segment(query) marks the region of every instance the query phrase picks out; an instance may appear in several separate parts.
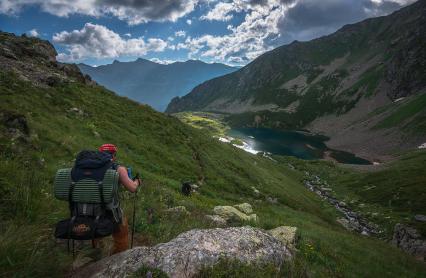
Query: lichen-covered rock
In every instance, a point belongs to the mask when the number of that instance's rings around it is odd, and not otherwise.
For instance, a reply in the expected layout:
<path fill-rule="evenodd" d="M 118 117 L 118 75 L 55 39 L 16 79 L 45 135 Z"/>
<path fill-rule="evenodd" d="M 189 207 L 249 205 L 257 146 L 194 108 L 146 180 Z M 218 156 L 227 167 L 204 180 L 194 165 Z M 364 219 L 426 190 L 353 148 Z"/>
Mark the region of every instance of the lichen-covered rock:
<path fill-rule="evenodd" d="M 227 223 L 225 219 L 220 216 L 216 215 L 206 215 L 206 218 L 212 222 L 214 224 L 221 227 L 226 226 Z"/>
<path fill-rule="evenodd" d="M 292 256 L 288 248 L 279 240 L 262 230 L 247 226 L 245 227 L 237 227 L 222 229 L 221 228 L 201 230 L 196 229 L 184 233 L 169 242 L 159 244 L 153 247 L 138 247 L 116 255 L 106 258 L 87 267 L 77 272 L 74 277 L 124 277 L 133 273 L 143 266 L 158 268 L 173 278 L 188 277 L 192 277 L 198 273 L 202 268 L 214 265 L 222 258 L 241 261 L 243 263 L 264 263 L 273 264 L 280 267 L 283 262 L 291 259 Z"/>
<path fill-rule="evenodd" d="M 282 242 L 288 247 L 293 250 L 295 249 L 295 245 L 297 237 L 297 227 L 287 226 L 281 226 L 279 227 L 278 227 L 268 231 L 272 236 L 276 238 Z"/>
<path fill-rule="evenodd" d="M 220 216 L 226 220 L 227 221 L 234 221 L 238 222 L 251 221 L 256 221 L 258 217 L 254 214 L 250 215 L 248 215 L 231 206 L 215 206 L 213 210 L 215 214 Z"/>
<path fill-rule="evenodd" d="M 235 209 L 236 208 L 242 212 L 248 215 L 253 213 L 253 209 L 251 205 L 248 203 L 241 203 L 243 204 L 234 205 Z"/>

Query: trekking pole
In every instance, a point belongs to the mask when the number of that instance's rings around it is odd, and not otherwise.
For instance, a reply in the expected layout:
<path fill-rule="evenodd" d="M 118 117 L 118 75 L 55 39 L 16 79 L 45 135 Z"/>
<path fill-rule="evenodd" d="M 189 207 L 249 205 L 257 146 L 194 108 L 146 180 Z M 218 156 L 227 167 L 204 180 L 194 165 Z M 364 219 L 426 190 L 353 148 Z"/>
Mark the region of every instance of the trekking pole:
<path fill-rule="evenodd" d="M 135 230 L 136 224 L 135 226 L 136 212 L 136 204 L 138 188 L 137 187 L 134 197 L 133 204 L 133 208 L 132 225 L 131 243 L 131 249 L 133 248 L 134 236 Z M 134 179 L 134 180 L 139 179 L 139 174 L 137 174 Z"/>

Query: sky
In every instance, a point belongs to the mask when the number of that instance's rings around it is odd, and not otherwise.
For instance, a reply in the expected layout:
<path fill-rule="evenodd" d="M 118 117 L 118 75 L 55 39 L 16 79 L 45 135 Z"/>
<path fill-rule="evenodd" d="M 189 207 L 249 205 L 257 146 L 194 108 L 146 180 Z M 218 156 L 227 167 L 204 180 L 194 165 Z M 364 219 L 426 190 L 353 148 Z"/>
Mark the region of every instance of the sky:
<path fill-rule="evenodd" d="M 207 0 L 0 0 L 0 30 L 21 35 L 33 36 L 48 40 L 54 45 L 58 53 L 57 59 L 62 62 L 83 63 L 94 65 L 109 64 L 115 60 L 124 61 L 132 61 L 140 57 L 161 63 L 198 59 L 209 63 L 216 62 L 232 65 L 245 65 L 263 53 L 295 40 L 305 41 L 332 33 L 344 25 L 357 22 L 366 18 L 386 15 L 416 0 L 231 0 L 227 1 Z"/>

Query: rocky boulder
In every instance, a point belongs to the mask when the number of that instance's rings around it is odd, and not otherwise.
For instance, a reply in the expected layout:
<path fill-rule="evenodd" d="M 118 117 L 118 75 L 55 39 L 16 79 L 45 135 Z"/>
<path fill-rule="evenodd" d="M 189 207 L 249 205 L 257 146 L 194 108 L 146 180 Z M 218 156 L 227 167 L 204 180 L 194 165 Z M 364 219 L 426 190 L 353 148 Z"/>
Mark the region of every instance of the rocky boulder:
<path fill-rule="evenodd" d="M 297 238 L 297 227 L 285 226 L 281 226 L 279 227 L 278 227 L 268 231 L 272 236 L 278 239 L 282 242 L 288 247 L 292 250 L 295 250 L 295 245 Z"/>
<path fill-rule="evenodd" d="M 152 247 L 138 247 L 104 259 L 93 264 L 75 273 L 75 277 L 124 277 L 130 275 L 143 266 L 156 268 L 161 270 L 171 277 L 193 277 L 204 267 L 214 266 L 221 258 L 241 261 L 242 263 L 255 264 L 263 264 L 261 263 L 273 264 L 279 267 L 286 261 L 290 260 L 292 256 L 288 248 L 281 241 L 264 231 L 253 227 L 246 226 L 246 227 L 221 228 L 201 230 L 197 229 L 186 232 L 166 243 L 162 243 Z"/>
<path fill-rule="evenodd" d="M 213 208 L 214 214 L 215 214 L 221 217 L 227 221 L 230 222 L 238 222 L 253 221 L 257 221 L 257 215 L 255 214 L 248 215 L 231 206 L 217 206 Z"/>
<path fill-rule="evenodd" d="M 247 203 L 244 203 L 236 205 L 233 206 L 242 212 L 248 215 L 253 213 L 253 209 L 251 205 Z"/>
<path fill-rule="evenodd" d="M 406 252 L 412 255 L 419 260 L 424 261 L 426 257 L 426 240 L 422 238 L 419 232 L 415 229 L 399 223 L 395 225 L 393 238 L 392 240 L 392 244 L 400 248 Z"/>

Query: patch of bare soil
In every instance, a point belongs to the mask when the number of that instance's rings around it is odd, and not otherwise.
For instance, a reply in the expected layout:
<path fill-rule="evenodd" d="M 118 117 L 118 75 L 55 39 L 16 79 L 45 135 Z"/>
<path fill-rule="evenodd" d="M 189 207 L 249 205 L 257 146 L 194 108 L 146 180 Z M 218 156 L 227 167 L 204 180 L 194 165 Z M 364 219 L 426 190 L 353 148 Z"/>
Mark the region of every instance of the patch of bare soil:
<path fill-rule="evenodd" d="M 305 89 L 308 84 L 307 83 L 307 78 L 306 76 L 302 74 L 293 79 L 288 81 L 282 85 L 281 84 L 280 89 L 287 89 L 285 90 L 296 92 L 297 94 L 301 94 L 301 92 Z"/>

